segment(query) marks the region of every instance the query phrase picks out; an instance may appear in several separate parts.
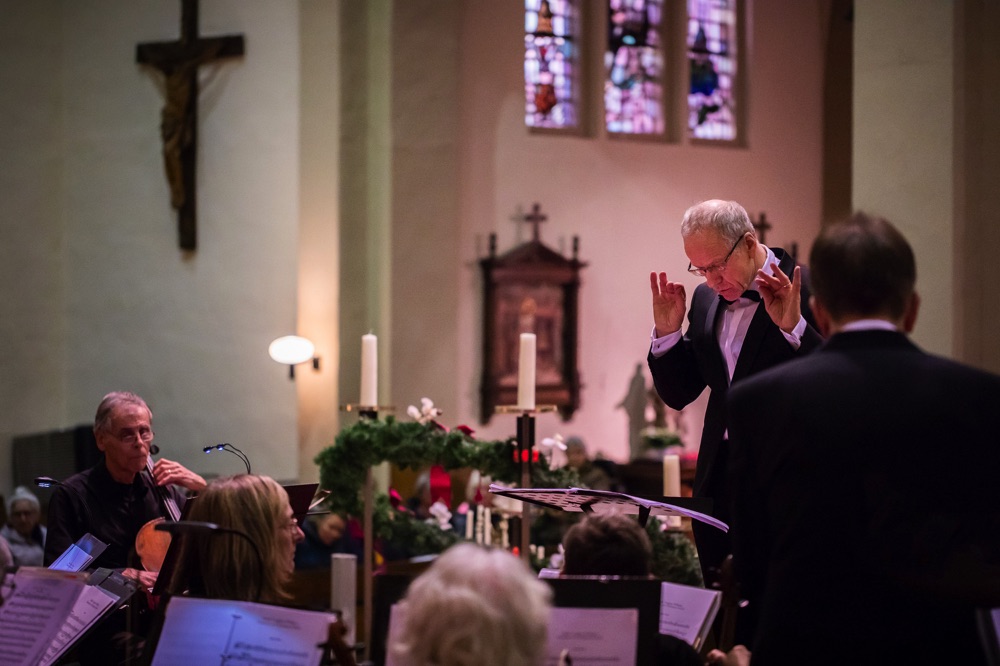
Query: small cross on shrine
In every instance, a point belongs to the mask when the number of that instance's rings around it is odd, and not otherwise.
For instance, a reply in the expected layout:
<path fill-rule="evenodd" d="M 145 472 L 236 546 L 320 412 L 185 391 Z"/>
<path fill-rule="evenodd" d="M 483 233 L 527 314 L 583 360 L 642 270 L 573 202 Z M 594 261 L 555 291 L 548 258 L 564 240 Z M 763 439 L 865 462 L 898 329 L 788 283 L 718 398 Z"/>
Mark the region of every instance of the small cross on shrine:
<path fill-rule="evenodd" d="M 751 223 L 755 229 L 758 239 L 761 244 L 766 244 L 765 235 L 768 230 L 772 229 L 772 225 L 767 221 L 765 212 L 761 212 L 758 221 Z"/>
<path fill-rule="evenodd" d="M 532 226 L 532 237 L 534 242 L 540 242 L 540 238 L 539 225 L 547 220 L 547 215 L 542 214 L 540 208 L 540 204 L 534 203 L 531 212 L 522 217 L 524 221 L 530 223 Z"/>
<path fill-rule="evenodd" d="M 182 0 L 181 29 L 180 39 L 175 41 L 140 43 L 136 49 L 136 59 L 139 64 L 150 66 L 164 75 L 166 101 L 161 113 L 161 132 L 165 170 L 170 188 L 171 204 L 178 212 L 179 246 L 184 250 L 194 250 L 196 246 L 196 168 L 198 92 L 199 88 L 198 73 L 200 66 L 216 60 L 244 55 L 244 40 L 242 35 L 230 35 L 202 38 L 198 34 L 198 0 Z"/>

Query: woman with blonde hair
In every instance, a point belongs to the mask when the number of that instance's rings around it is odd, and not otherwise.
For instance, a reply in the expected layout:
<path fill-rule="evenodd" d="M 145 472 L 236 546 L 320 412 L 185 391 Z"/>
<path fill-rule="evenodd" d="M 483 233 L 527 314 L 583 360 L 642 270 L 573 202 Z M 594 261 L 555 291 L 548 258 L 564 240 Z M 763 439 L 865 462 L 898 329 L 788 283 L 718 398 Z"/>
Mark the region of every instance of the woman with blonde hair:
<path fill-rule="evenodd" d="M 243 474 L 214 480 L 194 500 L 186 520 L 216 524 L 220 530 L 184 535 L 185 542 L 170 584 L 170 591 L 208 598 L 279 603 L 290 598 L 285 589 L 293 574 L 295 546 L 305 537 L 295 518 L 285 489 L 270 477 Z"/>

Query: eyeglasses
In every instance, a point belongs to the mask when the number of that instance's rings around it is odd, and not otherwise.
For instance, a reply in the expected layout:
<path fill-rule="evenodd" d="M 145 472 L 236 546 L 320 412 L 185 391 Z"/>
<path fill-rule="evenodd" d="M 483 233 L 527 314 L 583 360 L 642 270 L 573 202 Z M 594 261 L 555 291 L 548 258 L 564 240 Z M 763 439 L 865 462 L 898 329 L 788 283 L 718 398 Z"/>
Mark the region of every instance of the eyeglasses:
<path fill-rule="evenodd" d="M 144 443 L 148 443 L 152 441 L 154 437 L 154 433 L 150 428 L 144 427 L 140 428 L 120 431 L 115 436 L 118 440 L 125 444 L 132 445 L 140 441 Z"/>
<path fill-rule="evenodd" d="M 291 517 L 290 522 L 286 525 L 286 529 L 294 536 L 299 528 L 298 520 L 294 517 Z"/>
<path fill-rule="evenodd" d="M 718 272 L 724 269 L 728 261 L 735 250 L 743 240 L 746 234 L 744 234 L 736 241 L 724 259 L 710 266 L 702 268 L 693 266 L 690 262 L 687 271 L 700 277 L 704 277 L 709 274 Z"/>

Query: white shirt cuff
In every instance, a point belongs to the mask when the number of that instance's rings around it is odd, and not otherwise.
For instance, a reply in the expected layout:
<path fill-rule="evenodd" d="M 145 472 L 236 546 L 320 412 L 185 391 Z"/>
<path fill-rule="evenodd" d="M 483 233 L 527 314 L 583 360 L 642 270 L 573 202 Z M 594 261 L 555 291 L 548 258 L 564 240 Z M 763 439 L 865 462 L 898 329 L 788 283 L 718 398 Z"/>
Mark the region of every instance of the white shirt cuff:
<path fill-rule="evenodd" d="M 790 333 L 787 333 L 783 330 L 779 329 L 785 338 L 794 349 L 798 350 L 801 345 L 801 340 L 807 326 L 807 322 L 801 314 L 799 321 Z"/>
<path fill-rule="evenodd" d="M 681 340 L 682 334 L 681 329 L 660 337 L 656 337 L 656 329 L 654 324 L 650 335 L 651 341 L 651 352 L 654 357 L 659 357 L 665 354 Z"/>

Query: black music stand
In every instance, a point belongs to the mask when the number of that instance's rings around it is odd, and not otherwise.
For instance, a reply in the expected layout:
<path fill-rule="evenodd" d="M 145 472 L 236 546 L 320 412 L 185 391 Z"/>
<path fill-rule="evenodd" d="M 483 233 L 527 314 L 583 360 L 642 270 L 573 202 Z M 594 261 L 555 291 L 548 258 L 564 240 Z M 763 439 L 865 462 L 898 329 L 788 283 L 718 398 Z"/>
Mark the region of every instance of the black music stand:
<path fill-rule="evenodd" d="M 543 488 L 528 489 L 510 488 L 491 484 L 489 492 L 545 507 L 572 512 L 597 513 L 618 513 L 638 515 L 638 523 L 644 527 L 650 515 L 659 516 L 682 516 L 705 523 L 728 533 L 729 528 L 726 523 L 710 515 L 671 503 L 662 502 L 616 492 L 576 488 L 561 489 Z"/>

